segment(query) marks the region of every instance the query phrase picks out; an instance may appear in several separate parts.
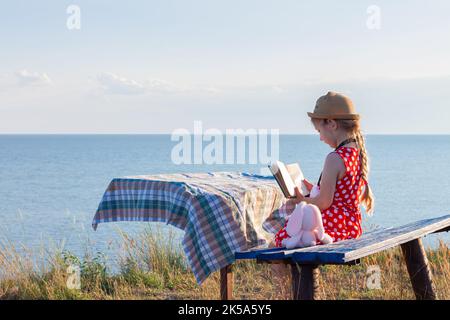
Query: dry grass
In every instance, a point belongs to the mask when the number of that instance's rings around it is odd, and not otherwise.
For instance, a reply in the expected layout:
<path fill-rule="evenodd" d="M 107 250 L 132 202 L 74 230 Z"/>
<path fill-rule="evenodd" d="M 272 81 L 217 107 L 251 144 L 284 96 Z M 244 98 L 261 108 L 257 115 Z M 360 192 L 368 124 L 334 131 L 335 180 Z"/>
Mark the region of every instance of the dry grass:
<path fill-rule="evenodd" d="M 198 286 L 193 275 L 186 265 L 184 255 L 178 246 L 174 246 L 174 239 L 161 241 L 162 234 L 146 231 L 140 238 L 131 239 L 123 233 L 123 250 L 120 263 L 120 272 L 113 274 L 108 271 L 108 262 L 101 254 L 87 255 L 81 259 L 67 252 L 52 253 L 48 252 L 40 252 L 46 261 L 38 265 L 32 254 L 22 249 L 20 254 L 11 244 L 0 245 L 0 299 L 217 299 L 219 291 L 219 272 L 213 273 L 202 286 Z M 356 266 L 320 266 L 321 299 L 414 299 L 407 272 L 402 258 L 401 251 L 397 248 L 363 259 L 361 264 Z M 257 264 L 252 261 L 238 261 L 234 267 L 234 296 L 238 299 L 290 299 L 289 279 L 279 280 L 273 277 L 270 265 Z M 434 250 L 427 250 L 438 293 L 441 299 L 450 299 L 450 249 L 441 241 L 439 247 Z M 66 271 L 69 265 L 79 266 L 81 274 L 81 289 L 68 289 L 66 283 L 68 276 Z M 381 289 L 367 289 L 368 267 L 377 265 L 381 272 Z"/>

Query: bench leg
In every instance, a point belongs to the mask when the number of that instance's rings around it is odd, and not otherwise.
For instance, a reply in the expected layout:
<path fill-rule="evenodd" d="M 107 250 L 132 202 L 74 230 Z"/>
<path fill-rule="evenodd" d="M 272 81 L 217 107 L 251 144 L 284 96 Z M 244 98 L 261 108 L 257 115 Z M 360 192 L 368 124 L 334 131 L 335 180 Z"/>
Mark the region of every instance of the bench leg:
<path fill-rule="evenodd" d="M 232 265 L 227 265 L 227 266 L 221 269 L 220 270 L 220 294 L 221 300 L 231 300 L 233 299 L 232 294 L 233 286 L 233 282 Z"/>
<path fill-rule="evenodd" d="M 295 264 L 291 264 L 292 284 L 292 291 L 294 300 L 315 300 L 318 298 L 319 280 L 319 269 L 317 265 L 300 265 L 300 273 L 298 269 L 299 265 Z"/>
<path fill-rule="evenodd" d="M 414 292 L 417 300 L 433 300 L 437 299 L 436 291 L 433 283 L 431 271 L 429 267 L 428 261 L 421 239 L 417 239 L 401 245 L 401 247 Z"/>

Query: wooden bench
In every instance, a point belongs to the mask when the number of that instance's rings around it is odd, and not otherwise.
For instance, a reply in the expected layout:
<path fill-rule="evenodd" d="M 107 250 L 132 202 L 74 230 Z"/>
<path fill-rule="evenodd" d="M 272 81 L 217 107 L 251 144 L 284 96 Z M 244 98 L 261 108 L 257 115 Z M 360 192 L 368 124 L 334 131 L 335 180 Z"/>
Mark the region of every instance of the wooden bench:
<path fill-rule="evenodd" d="M 400 244 L 414 292 L 417 299 L 437 299 L 437 294 L 433 283 L 432 276 L 421 238 L 429 234 L 441 232 L 450 230 L 450 214 L 442 217 L 418 221 L 399 227 L 378 229 L 364 234 L 359 238 L 337 242 L 332 244 L 288 250 L 284 248 L 269 248 L 252 250 L 234 253 L 236 260 L 243 259 L 256 259 L 258 263 L 283 263 L 291 265 L 293 300 L 312 300 L 317 299 L 319 270 L 317 266 L 330 264 L 341 265 L 354 265 L 360 263 L 360 259 L 391 248 Z M 221 300 L 227 300 L 232 299 L 233 278 L 231 264 L 220 270 L 221 282 Z"/>

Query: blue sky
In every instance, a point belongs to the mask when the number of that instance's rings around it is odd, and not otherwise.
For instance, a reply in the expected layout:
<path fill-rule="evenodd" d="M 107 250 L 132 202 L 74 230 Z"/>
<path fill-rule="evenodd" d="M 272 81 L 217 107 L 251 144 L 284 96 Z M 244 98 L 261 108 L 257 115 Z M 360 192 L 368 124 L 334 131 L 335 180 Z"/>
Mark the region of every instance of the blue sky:
<path fill-rule="evenodd" d="M 193 130 L 193 121 L 202 120 L 204 128 L 229 128 L 280 129 L 281 133 L 314 133 L 305 112 L 312 110 L 316 99 L 329 90 L 341 91 L 351 97 L 362 116 L 362 125 L 365 133 L 450 133 L 448 122 L 450 118 L 448 90 L 450 86 L 450 3 L 446 1 L 294 1 L 112 1 L 43 1 L 3 1 L 0 13 L 0 133 L 169 133 L 178 128 Z M 81 30 L 69 30 L 65 24 L 69 16 L 65 10 L 72 4 L 79 6 L 81 13 Z M 369 29 L 366 24 L 371 14 L 366 11 L 374 4 L 380 9 L 380 29 Z"/>

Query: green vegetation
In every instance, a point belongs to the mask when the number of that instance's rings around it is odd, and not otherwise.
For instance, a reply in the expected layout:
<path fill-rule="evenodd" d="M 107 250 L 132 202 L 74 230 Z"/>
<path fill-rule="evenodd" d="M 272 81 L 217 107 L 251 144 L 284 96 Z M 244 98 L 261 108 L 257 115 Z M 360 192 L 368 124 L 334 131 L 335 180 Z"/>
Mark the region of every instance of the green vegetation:
<path fill-rule="evenodd" d="M 109 270 L 107 259 L 100 253 L 86 255 L 80 258 L 66 251 L 55 253 L 42 253 L 47 263 L 38 265 L 31 254 L 21 254 L 11 245 L 0 247 L 0 299 L 219 299 L 219 272 L 213 273 L 202 286 L 198 286 L 193 275 L 187 266 L 183 252 L 173 239 L 167 241 L 167 235 L 162 242 L 162 233 L 147 231 L 135 240 L 122 233 L 124 251 L 119 262 L 119 271 L 114 273 Z M 362 260 L 359 266 L 321 266 L 321 299 L 414 299 L 406 268 L 403 262 L 400 249 L 396 248 Z M 234 267 L 234 296 L 238 299 L 290 299 L 289 279 L 274 279 L 270 265 L 258 264 L 251 261 L 238 261 Z M 450 249 L 441 241 L 439 247 L 434 250 L 427 250 L 440 299 L 450 299 Z M 368 276 L 368 266 L 378 265 L 381 272 L 381 289 L 368 289 L 366 284 Z M 76 266 L 80 273 L 80 289 L 68 289 L 67 282 L 69 276 L 67 272 L 69 266 Z"/>

